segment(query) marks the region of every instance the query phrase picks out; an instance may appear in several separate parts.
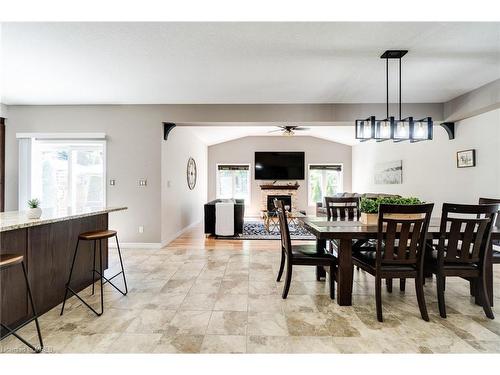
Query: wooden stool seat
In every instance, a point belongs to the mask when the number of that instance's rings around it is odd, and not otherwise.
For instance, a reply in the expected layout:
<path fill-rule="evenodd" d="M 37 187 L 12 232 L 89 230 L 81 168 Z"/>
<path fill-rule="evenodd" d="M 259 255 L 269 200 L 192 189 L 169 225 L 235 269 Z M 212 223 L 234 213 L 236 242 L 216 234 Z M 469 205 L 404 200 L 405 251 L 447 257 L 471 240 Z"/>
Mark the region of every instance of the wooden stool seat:
<path fill-rule="evenodd" d="M 13 254 L 4 254 L 0 255 L 0 268 L 8 267 L 14 265 L 18 264 L 22 262 L 24 258 L 23 255 Z"/>
<path fill-rule="evenodd" d="M 93 231 L 82 233 L 79 235 L 79 239 L 84 240 L 97 240 L 106 239 L 117 235 L 117 232 L 113 230 L 96 230 L 98 231 Z"/>

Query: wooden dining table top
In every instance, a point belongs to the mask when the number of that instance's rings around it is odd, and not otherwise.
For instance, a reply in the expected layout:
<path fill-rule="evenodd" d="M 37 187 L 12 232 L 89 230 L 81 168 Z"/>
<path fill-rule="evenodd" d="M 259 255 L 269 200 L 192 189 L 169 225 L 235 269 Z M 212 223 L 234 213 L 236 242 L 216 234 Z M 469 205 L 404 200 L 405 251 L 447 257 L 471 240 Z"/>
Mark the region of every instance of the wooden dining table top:
<path fill-rule="evenodd" d="M 344 238 L 361 239 L 372 239 L 377 237 L 378 229 L 378 225 L 367 225 L 359 221 L 351 220 L 340 221 L 336 220 L 329 220 L 325 217 L 311 216 L 305 216 L 300 218 L 305 228 L 313 234 L 319 239 L 340 239 Z M 428 231 L 429 238 L 438 238 L 440 234 L 440 218 L 431 218 Z M 500 228 L 494 227 L 492 230 L 492 239 L 496 240 L 500 239 Z"/>

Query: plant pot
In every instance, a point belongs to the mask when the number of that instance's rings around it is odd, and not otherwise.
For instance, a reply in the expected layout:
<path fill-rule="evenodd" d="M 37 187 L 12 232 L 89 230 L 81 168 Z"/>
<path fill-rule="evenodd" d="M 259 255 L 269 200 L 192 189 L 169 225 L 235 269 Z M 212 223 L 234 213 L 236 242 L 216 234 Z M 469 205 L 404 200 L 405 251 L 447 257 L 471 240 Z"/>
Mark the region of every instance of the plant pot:
<path fill-rule="evenodd" d="M 360 218 L 360 222 L 361 222 L 366 225 L 377 225 L 378 223 L 378 213 L 366 213 L 362 212 Z"/>
<path fill-rule="evenodd" d="M 38 219 L 40 218 L 42 214 L 42 209 L 39 207 L 35 207 L 37 208 L 31 208 L 27 210 L 27 215 L 28 219 Z"/>

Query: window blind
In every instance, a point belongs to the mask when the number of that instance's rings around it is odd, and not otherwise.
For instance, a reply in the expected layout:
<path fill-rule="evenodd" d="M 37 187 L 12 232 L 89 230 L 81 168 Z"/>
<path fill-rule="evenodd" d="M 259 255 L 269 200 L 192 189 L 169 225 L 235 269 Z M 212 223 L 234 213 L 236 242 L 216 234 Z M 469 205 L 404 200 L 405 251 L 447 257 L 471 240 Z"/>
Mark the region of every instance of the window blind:
<path fill-rule="evenodd" d="M 309 168 L 311 170 L 323 170 L 340 171 L 338 172 L 342 171 L 342 166 L 340 165 L 310 165 Z"/>
<path fill-rule="evenodd" d="M 221 171 L 225 170 L 226 171 L 244 171 L 249 170 L 249 166 L 247 165 L 218 165 L 218 170 Z"/>

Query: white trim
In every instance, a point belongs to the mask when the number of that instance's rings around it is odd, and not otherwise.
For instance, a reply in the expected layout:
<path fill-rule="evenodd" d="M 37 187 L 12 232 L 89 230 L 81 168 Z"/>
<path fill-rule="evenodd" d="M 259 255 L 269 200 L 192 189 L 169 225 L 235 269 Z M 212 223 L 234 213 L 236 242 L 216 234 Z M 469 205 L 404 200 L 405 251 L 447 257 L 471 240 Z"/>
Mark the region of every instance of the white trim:
<path fill-rule="evenodd" d="M 172 236 L 172 239 L 163 241 L 161 242 L 161 246 L 162 248 L 166 246 L 172 242 L 186 232 L 202 222 L 202 220 L 200 220 L 198 221 L 193 223 L 187 226 L 176 233 Z"/>
<path fill-rule="evenodd" d="M 83 133 L 59 132 L 57 133 L 16 133 L 16 138 L 19 139 L 25 138 L 46 139 L 106 139 L 106 134 L 101 132 L 87 133 Z"/>
<path fill-rule="evenodd" d="M 141 249 L 139 248 L 148 249 L 159 249 L 163 246 L 162 245 L 161 243 L 138 243 L 134 242 L 128 243 L 124 243 L 120 242 L 120 248 L 129 249 Z M 116 248 L 116 241 L 113 239 L 108 242 L 108 247 L 112 248 Z"/>
<path fill-rule="evenodd" d="M 221 199 L 218 197 L 219 183 L 219 173 L 218 175 L 219 169 L 217 168 L 221 165 L 236 166 L 248 166 L 249 177 L 248 182 L 248 192 L 249 196 L 248 200 L 245 200 L 245 207 L 251 207 L 252 187 L 253 176 L 252 173 L 252 164 L 250 163 L 217 163 L 216 166 L 216 176 L 215 180 L 216 184 L 215 195 L 216 193 L 216 199 Z M 233 181 L 233 186 L 234 184 L 234 179 Z"/>
<path fill-rule="evenodd" d="M 309 180 L 310 170 L 310 166 L 313 165 L 328 166 L 339 165 L 341 166 L 340 181 L 340 189 L 342 193 L 344 190 L 344 163 L 340 163 L 332 162 L 330 163 L 308 163 L 307 166 L 307 177 L 306 181 L 307 187 L 307 201 L 308 207 L 315 207 L 316 203 L 317 202 L 311 202 L 310 199 L 310 185 Z"/>

